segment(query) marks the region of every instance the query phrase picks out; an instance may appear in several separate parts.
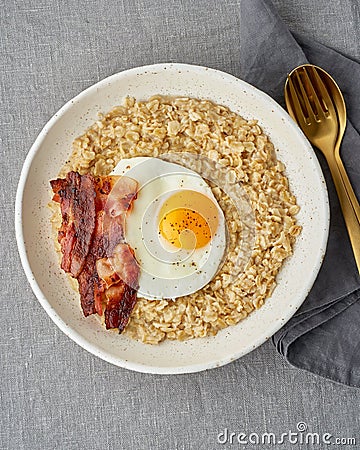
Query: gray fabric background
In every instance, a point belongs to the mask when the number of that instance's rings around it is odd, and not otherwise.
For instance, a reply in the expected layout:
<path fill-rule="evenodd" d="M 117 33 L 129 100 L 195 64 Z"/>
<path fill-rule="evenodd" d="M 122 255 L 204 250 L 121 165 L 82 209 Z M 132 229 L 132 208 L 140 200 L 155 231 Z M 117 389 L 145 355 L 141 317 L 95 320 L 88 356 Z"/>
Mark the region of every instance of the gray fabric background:
<path fill-rule="evenodd" d="M 239 62 L 240 43 L 238 37 L 240 0 L 208 1 L 181 0 L 65 1 L 29 1 L 1 0 L 0 5 L 0 44 L 1 92 L 0 113 L 1 191 L 0 237 L 1 249 L 1 316 L 2 330 L 0 344 L 1 396 L 0 449 L 196 449 L 241 448 L 239 444 L 219 445 L 217 435 L 226 428 L 234 433 L 295 432 L 298 422 L 305 422 L 310 432 L 329 433 L 335 437 L 356 438 L 356 446 L 341 445 L 340 448 L 360 448 L 360 390 L 342 386 L 289 366 L 269 342 L 243 358 L 224 367 L 201 373 L 176 376 L 158 376 L 135 373 L 115 367 L 87 353 L 59 331 L 36 300 L 22 271 L 16 247 L 13 225 L 15 192 L 21 168 L 28 150 L 46 121 L 69 99 L 95 82 L 118 71 L 139 65 L 168 61 L 202 64 L 237 75 L 240 71 Z M 359 5 L 357 0 L 316 1 L 304 0 L 274 0 L 279 13 L 292 30 L 305 34 L 355 59 L 360 61 Z M 304 445 L 286 443 L 277 447 L 285 449 L 308 448 Z M 276 448 L 249 444 L 246 448 Z"/>

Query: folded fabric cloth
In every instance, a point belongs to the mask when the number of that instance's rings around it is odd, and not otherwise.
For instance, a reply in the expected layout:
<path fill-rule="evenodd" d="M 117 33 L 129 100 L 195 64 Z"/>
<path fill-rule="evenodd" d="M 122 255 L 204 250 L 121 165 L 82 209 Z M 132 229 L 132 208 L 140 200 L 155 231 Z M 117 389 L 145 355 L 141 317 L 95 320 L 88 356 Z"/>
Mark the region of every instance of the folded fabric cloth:
<path fill-rule="evenodd" d="M 292 365 L 344 384 L 360 387 L 360 279 L 353 255 L 339 203 L 329 170 L 322 154 L 315 149 L 327 183 L 331 215 L 330 231 L 326 255 L 321 269 L 311 291 L 302 306 L 288 323 L 274 335 L 273 342 L 277 349 Z M 270 1 L 262 0 L 245 1 L 241 3 L 240 45 L 241 71 L 237 76 L 264 91 L 285 107 L 283 89 L 287 74 L 298 65 L 308 62 L 318 65 L 328 71 L 338 83 L 344 95 L 347 107 L 348 119 L 346 131 L 341 150 L 341 154 L 356 195 L 360 199 L 360 105 L 358 98 L 360 90 L 360 64 L 331 49 L 309 39 L 290 32 L 278 15 L 276 10 Z"/>

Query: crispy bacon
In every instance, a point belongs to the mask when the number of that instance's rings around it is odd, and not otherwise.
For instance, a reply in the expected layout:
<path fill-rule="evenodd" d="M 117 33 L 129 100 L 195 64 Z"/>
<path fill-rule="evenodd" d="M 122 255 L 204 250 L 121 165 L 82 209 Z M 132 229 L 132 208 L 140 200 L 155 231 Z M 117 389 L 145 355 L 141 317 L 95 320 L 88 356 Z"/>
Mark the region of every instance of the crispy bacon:
<path fill-rule="evenodd" d="M 96 217 L 94 235 L 83 269 L 78 278 L 81 307 L 85 316 L 96 313 L 102 315 L 103 310 L 102 306 L 105 289 L 106 287 L 102 279 L 98 276 L 96 265 L 98 259 L 106 256 L 108 248 L 108 241 L 103 232 L 103 226 L 104 208 L 108 197 L 115 181 L 109 177 L 98 177 L 95 179 L 96 185 L 96 196 L 95 203 Z M 123 239 L 123 231 L 118 235 L 119 239 Z"/>
<path fill-rule="evenodd" d="M 107 286 L 111 286 L 116 280 L 116 274 L 121 274 L 121 279 L 127 284 L 135 289 L 138 289 L 139 268 L 135 258 L 133 250 L 126 243 L 119 243 L 114 249 L 111 256 L 97 261 L 97 265 L 99 276 L 106 282 Z"/>
<path fill-rule="evenodd" d="M 110 258 L 101 258 L 96 261 L 96 266 L 97 272 L 99 276 L 103 281 L 105 284 L 107 289 L 113 285 L 118 283 L 120 279 L 119 275 L 115 272 L 114 267 L 112 266 Z"/>
<path fill-rule="evenodd" d="M 95 313 L 102 314 L 102 295 L 105 290 L 105 285 L 99 277 L 96 270 L 96 253 L 93 249 L 86 259 L 83 271 L 79 274 L 78 279 L 81 306 L 85 317 Z"/>
<path fill-rule="evenodd" d="M 119 324 L 117 326 L 119 330 L 119 333 L 123 333 L 122 332 L 125 328 L 129 320 L 131 313 L 134 308 L 137 301 L 137 290 L 134 289 L 127 285 L 126 285 L 122 307 L 121 315 Z"/>
<path fill-rule="evenodd" d="M 105 292 L 108 299 L 107 306 L 105 312 L 105 320 L 106 328 L 119 328 L 119 334 L 125 329 L 132 311 L 137 301 L 137 291 L 121 281 L 114 286 L 112 286 Z"/>
<path fill-rule="evenodd" d="M 106 291 L 107 305 L 104 313 L 105 319 L 105 324 L 107 329 L 118 328 L 120 322 L 125 291 L 126 285 L 121 279 L 120 282 L 110 287 Z"/>
<path fill-rule="evenodd" d="M 62 216 L 62 224 L 58 236 L 63 256 L 61 266 L 66 271 L 78 280 L 81 306 L 85 316 L 96 313 L 102 315 L 105 306 L 105 328 L 119 328 L 120 334 L 127 324 L 132 310 L 136 303 L 138 284 L 139 268 L 132 249 L 124 241 L 124 222 L 126 213 L 130 211 L 137 194 L 137 182 L 127 177 L 110 176 L 104 177 L 94 177 L 90 175 L 80 175 L 76 172 L 69 172 L 65 178 L 50 181 L 54 193 L 53 200 L 60 203 Z"/>
<path fill-rule="evenodd" d="M 111 194 L 108 198 L 105 207 L 105 213 L 111 217 L 116 217 L 123 214 L 124 212 L 129 211 L 132 206 L 132 201 L 136 198 L 137 192 L 137 182 L 129 177 L 121 177 L 119 181 L 115 183 L 111 191 Z"/>
<path fill-rule="evenodd" d="M 107 328 L 117 327 L 121 333 L 125 327 L 136 302 L 136 295 L 138 287 L 139 267 L 135 258 L 133 250 L 125 243 L 119 243 L 115 248 L 112 256 L 106 260 L 98 260 L 98 269 L 99 275 L 109 286 L 105 293 L 109 301 L 106 306 L 105 313 L 105 323 Z M 119 273 L 121 276 L 121 280 L 114 282 Z M 121 289 L 121 295 L 116 296 L 117 289 Z"/>
<path fill-rule="evenodd" d="M 76 172 L 69 172 L 65 180 L 55 180 L 50 182 L 55 194 L 53 200 L 60 201 L 62 218 L 62 225 L 58 234 L 58 239 L 61 246 L 61 250 L 63 254 L 61 266 L 63 270 L 70 273 L 74 278 L 78 277 L 82 270 L 89 250 L 95 226 L 95 198 L 96 194 L 94 178 L 90 175 L 81 176 Z"/>

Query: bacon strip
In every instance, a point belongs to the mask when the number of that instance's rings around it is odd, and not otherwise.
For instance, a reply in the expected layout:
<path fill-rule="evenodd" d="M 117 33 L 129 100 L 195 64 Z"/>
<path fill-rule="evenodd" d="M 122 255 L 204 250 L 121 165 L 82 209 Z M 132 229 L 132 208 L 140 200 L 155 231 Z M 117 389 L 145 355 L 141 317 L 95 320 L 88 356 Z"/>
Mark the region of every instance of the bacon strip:
<path fill-rule="evenodd" d="M 137 291 L 121 281 L 117 285 L 110 287 L 106 292 L 108 299 L 107 306 L 105 312 L 105 323 L 107 329 L 114 328 L 119 328 L 119 333 L 121 333 L 125 328 L 135 305 L 137 300 Z"/>
<path fill-rule="evenodd" d="M 114 275 L 121 274 L 121 279 L 128 285 L 135 289 L 138 289 L 139 268 L 135 258 L 133 250 L 126 243 L 118 243 L 112 252 L 112 256 L 105 259 L 107 260 L 102 259 L 97 261 L 98 272 L 100 277 L 106 282 L 108 286 L 114 284 Z"/>
<path fill-rule="evenodd" d="M 95 178 L 90 175 L 80 175 L 76 172 L 69 172 L 65 179 L 57 179 L 50 182 L 54 192 L 53 200 L 60 203 L 63 222 L 58 237 L 63 255 L 61 267 L 78 280 L 81 306 L 85 316 L 96 313 L 102 315 L 105 305 L 105 320 L 106 328 L 119 328 L 120 333 L 124 330 L 137 299 L 139 268 L 132 249 L 124 242 L 124 222 L 126 214 L 131 208 L 137 194 L 137 182 L 127 177 L 108 176 Z"/>
<path fill-rule="evenodd" d="M 113 286 L 109 287 L 106 291 L 107 303 L 106 308 L 104 313 L 105 317 L 105 324 L 107 329 L 113 328 L 117 328 L 120 322 L 125 291 L 126 286 L 124 282 L 120 281 L 120 282 Z"/>
<path fill-rule="evenodd" d="M 121 317 L 120 321 L 118 325 L 119 333 L 123 333 L 122 332 L 125 328 L 129 320 L 131 313 L 134 308 L 137 301 L 137 290 L 134 289 L 127 285 L 126 285 L 122 307 Z"/>
<path fill-rule="evenodd" d="M 79 275 L 77 279 L 78 280 L 80 297 L 81 306 L 85 317 L 95 313 L 102 314 L 102 295 L 105 290 L 105 286 L 99 277 L 96 271 L 96 253 L 93 249 L 88 256 L 83 271 Z"/>
<path fill-rule="evenodd" d="M 87 258 L 85 262 L 84 267 L 78 278 L 80 298 L 81 306 L 85 317 L 95 313 L 102 315 L 102 307 L 104 294 L 106 286 L 97 273 L 96 264 L 98 259 L 106 256 L 108 248 L 108 241 L 104 235 L 103 230 L 103 224 L 104 210 L 108 196 L 112 190 L 115 180 L 111 177 L 97 177 L 95 180 L 96 196 L 95 200 L 96 224 L 93 237 Z M 120 229 L 118 236 L 119 239 L 123 239 L 123 228 Z"/>
<path fill-rule="evenodd" d="M 96 195 L 94 178 L 90 175 L 81 176 L 76 172 L 69 172 L 65 180 L 54 180 L 50 182 L 55 194 L 53 199 L 60 202 L 63 222 L 58 234 L 58 239 L 61 246 L 61 250 L 63 254 L 61 266 L 63 270 L 70 273 L 74 278 L 78 277 L 82 270 L 89 250 L 95 226 L 95 197 Z"/>
<path fill-rule="evenodd" d="M 136 261 L 133 250 L 125 243 L 120 243 L 114 248 L 113 256 L 107 259 L 107 261 L 101 260 L 97 261 L 99 275 L 103 280 L 107 280 L 107 283 L 111 283 L 109 288 L 105 291 L 108 301 L 105 311 L 105 323 L 107 328 L 119 328 L 120 334 L 128 322 L 131 313 L 136 303 L 137 295 L 139 271 L 139 267 Z M 121 274 L 121 279 L 116 284 L 113 281 L 117 274 Z M 115 296 L 118 288 L 122 295 Z M 111 268 L 113 272 L 111 275 Z"/>

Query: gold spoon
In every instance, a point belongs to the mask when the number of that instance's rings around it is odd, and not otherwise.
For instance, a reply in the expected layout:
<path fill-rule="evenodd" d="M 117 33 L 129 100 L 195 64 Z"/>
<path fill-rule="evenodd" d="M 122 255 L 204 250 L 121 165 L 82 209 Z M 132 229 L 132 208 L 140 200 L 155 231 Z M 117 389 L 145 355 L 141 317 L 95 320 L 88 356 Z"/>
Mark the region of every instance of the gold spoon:
<path fill-rule="evenodd" d="M 346 126 L 346 113 L 345 104 L 338 87 L 328 74 L 318 67 L 310 64 L 305 64 L 294 69 L 288 76 L 285 86 L 285 100 L 289 113 L 298 124 L 310 142 L 322 152 L 327 160 L 337 192 L 352 246 L 357 266 L 360 274 L 360 208 L 340 157 L 340 145 Z M 332 92 L 335 92 L 335 87 L 337 92 L 334 100 L 339 108 L 337 113 L 332 98 Z"/>
<path fill-rule="evenodd" d="M 325 71 L 318 67 L 316 69 L 320 77 L 328 91 L 330 98 L 333 102 L 336 111 L 339 124 L 339 129 L 338 136 L 335 147 L 335 157 L 347 192 L 356 214 L 358 220 L 360 223 L 360 206 L 352 187 L 340 155 L 340 148 L 346 127 L 346 107 L 344 98 L 339 87 L 333 78 Z"/>

